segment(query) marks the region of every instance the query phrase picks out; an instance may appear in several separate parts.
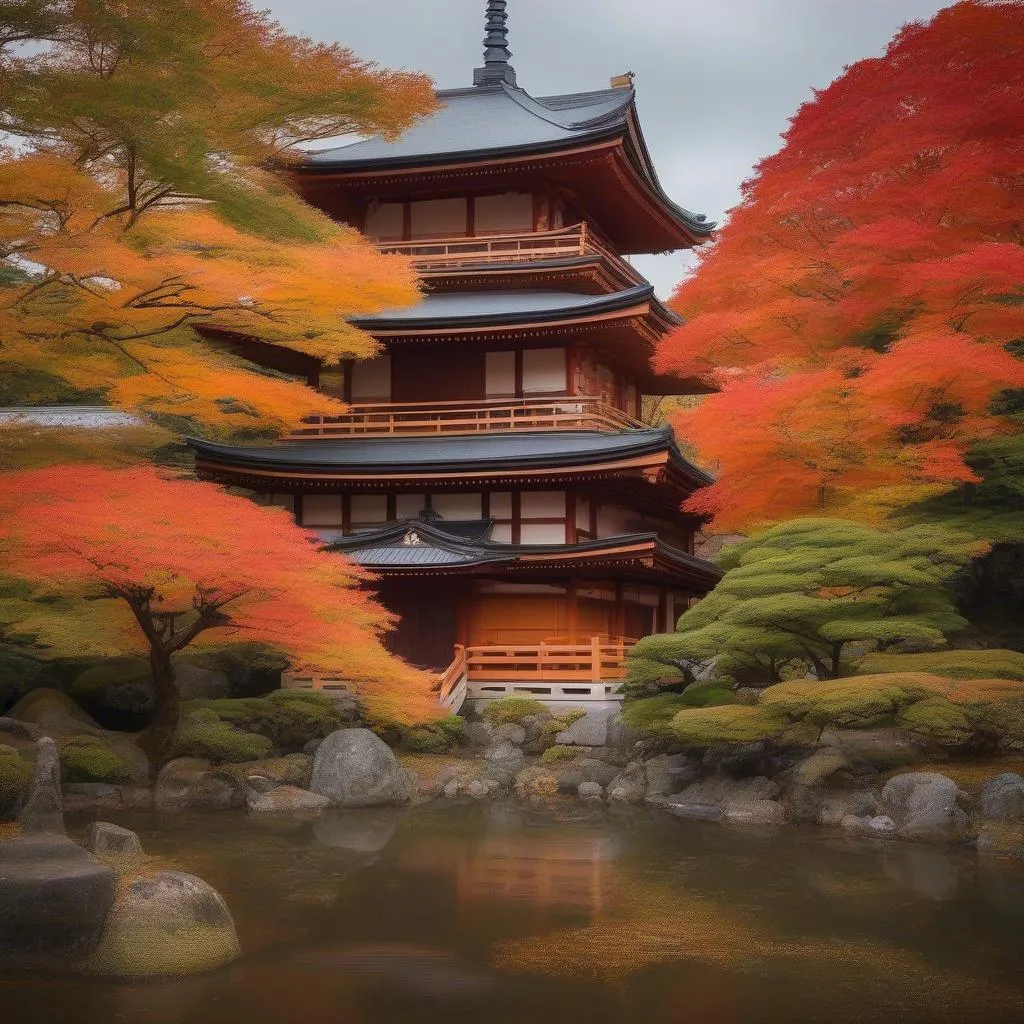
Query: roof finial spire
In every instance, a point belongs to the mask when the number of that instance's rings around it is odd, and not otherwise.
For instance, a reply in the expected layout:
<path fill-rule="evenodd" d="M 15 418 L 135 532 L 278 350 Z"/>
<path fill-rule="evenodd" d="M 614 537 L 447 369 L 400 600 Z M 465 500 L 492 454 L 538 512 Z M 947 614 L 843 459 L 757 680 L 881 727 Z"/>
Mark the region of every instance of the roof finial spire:
<path fill-rule="evenodd" d="M 486 36 L 484 40 L 484 67 L 474 69 L 474 86 L 493 86 L 503 83 L 515 87 L 517 83 L 515 70 L 509 62 L 512 55 L 508 45 L 507 12 L 507 0 L 488 0 L 486 20 Z"/>

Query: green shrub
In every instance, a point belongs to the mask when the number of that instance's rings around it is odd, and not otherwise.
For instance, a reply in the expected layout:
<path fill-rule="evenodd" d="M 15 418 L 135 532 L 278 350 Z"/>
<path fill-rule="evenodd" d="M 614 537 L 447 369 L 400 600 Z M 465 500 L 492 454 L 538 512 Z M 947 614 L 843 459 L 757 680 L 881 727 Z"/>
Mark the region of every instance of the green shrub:
<path fill-rule="evenodd" d="M 987 649 L 983 650 L 947 650 L 913 654 L 894 654 L 870 653 L 860 661 L 859 674 L 903 672 L 924 672 L 954 679 L 1002 679 L 1024 681 L 1024 653 L 1009 650 Z"/>
<path fill-rule="evenodd" d="M 185 712 L 209 711 L 223 723 L 228 723 L 242 732 L 265 737 L 271 746 L 283 750 L 300 750 L 311 740 L 323 738 L 340 726 L 342 717 L 337 705 L 330 696 L 322 693 L 287 690 L 277 690 L 263 697 L 188 701 L 184 706 Z"/>
<path fill-rule="evenodd" d="M 685 708 L 677 712 L 669 724 L 669 733 L 681 743 L 687 746 L 703 748 L 719 744 L 734 744 L 781 739 L 789 724 L 784 717 L 759 707 L 732 705 L 727 706 L 700 708 Z"/>
<path fill-rule="evenodd" d="M 716 680 L 710 680 L 703 682 L 691 684 L 680 695 L 683 707 L 710 707 L 737 704 L 737 699 L 735 693 L 727 683 Z"/>
<path fill-rule="evenodd" d="M 96 783 L 119 784 L 131 782 L 131 772 L 127 763 L 97 737 L 83 734 L 71 737 L 60 748 L 61 773 L 63 781 L 71 783 Z"/>
<path fill-rule="evenodd" d="M 936 696 L 915 702 L 901 709 L 896 719 L 896 725 L 946 746 L 961 746 L 967 744 L 972 738 L 974 731 L 968 718 L 962 709 L 942 697 Z"/>
<path fill-rule="evenodd" d="M 174 744 L 174 757 L 188 756 L 207 759 L 216 762 L 234 763 L 258 760 L 267 757 L 274 750 L 271 740 L 264 735 L 239 731 L 221 718 L 213 709 L 203 707 L 189 709 L 181 718 Z M 223 702 L 188 702 L 192 704 Z"/>
<path fill-rule="evenodd" d="M 523 697 L 506 697 L 489 702 L 483 711 L 484 717 L 495 727 L 508 723 L 517 723 L 526 717 L 538 715 L 545 716 L 549 713 L 548 708 L 540 701 L 533 698 Z"/>
<path fill-rule="evenodd" d="M 17 811 L 27 791 L 32 771 L 31 762 L 10 746 L 0 744 L 0 821 L 12 817 Z"/>
<path fill-rule="evenodd" d="M 687 706 L 679 693 L 668 693 L 636 700 L 623 702 L 621 715 L 624 722 L 632 728 L 644 734 L 663 735 L 667 733 L 669 724 L 677 713 Z"/>
<path fill-rule="evenodd" d="M 455 741 L 459 740 L 464 736 L 467 724 L 465 719 L 457 715 L 450 715 L 429 724 L 434 728 L 438 729 L 446 736 Z"/>
<path fill-rule="evenodd" d="M 551 764 L 574 760 L 582 756 L 584 752 L 581 748 L 564 745 L 556 745 L 546 749 L 541 756 L 541 761 L 546 764 Z"/>
<path fill-rule="evenodd" d="M 429 753 L 436 754 L 446 752 L 449 748 L 451 741 L 443 732 L 425 727 L 420 726 L 411 728 L 404 738 L 402 746 L 409 751 L 415 753 Z"/>

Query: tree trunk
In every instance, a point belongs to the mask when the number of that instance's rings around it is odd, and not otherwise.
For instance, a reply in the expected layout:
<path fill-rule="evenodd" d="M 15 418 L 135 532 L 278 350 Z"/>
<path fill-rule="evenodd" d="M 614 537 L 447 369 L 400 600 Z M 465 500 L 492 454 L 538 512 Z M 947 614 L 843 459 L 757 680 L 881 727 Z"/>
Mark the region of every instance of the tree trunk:
<path fill-rule="evenodd" d="M 169 759 L 180 716 L 180 695 L 174 681 L 174 670 L 170 655 L 163 650 L 152 650 L 150 656 L 151 673 L 154 687 L 155 709 L 153 719 L 140 737 L 140 745 L 150 759 L 153 774 Z"/>
<path fill-rule="evenodd" d="M 841 657 L 844 644 L 833 645 L 831 674 L 829 678 L 837 678 L 841 670 Z"/>

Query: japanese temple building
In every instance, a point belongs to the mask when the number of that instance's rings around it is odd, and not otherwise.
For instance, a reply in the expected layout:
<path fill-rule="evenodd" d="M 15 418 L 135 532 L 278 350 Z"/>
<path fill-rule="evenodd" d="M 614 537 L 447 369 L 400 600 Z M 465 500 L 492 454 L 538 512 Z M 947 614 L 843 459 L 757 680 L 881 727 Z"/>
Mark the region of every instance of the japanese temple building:
<path fill-rule="evenodd" d="M 381 599 L 401 620 L 391 646 L 411 662 L 442 672 L 445 686 L 478 698 L 526 691 L 548 698 L 607 699 L 616 695 L 625 653 L 636 637 L 672 629 L 679 614 L 716 584 L 720 573 L 693 552 L 699 521 L 679 511 L 686 497 L 710 479 L 683 456 L 668 429 L 641 423 L 641 396 L 699 392 L 698 382 L 659 377 L 649 367 L 655 343 L 679 321 L 623 256 L 690 248 L 708 239 L 713 225 L 671 202 L 658 183 L 638 122 L 631 74 L 613 80 L 611 89 L 535 98 L 518 86 L 509 58 L 505 1 L 488 3 L 485 61 L 470 87 L 437 93 L 442 108 L 391 143 L 378 137 L 311 154 L 290 176 L 301 196 L 339 220 L 355 225 L 384 250 L 412 256 L 428 291 L 417 306 L 352 320 L 379 340 L 383 354 L 327 371 L 307 356 L 287 368 L 350 404 L 348 413 L 312 422 L 270 447 L 237 447 L 193 441 L 200 477 L 257 492 L 378 576 Z"/>

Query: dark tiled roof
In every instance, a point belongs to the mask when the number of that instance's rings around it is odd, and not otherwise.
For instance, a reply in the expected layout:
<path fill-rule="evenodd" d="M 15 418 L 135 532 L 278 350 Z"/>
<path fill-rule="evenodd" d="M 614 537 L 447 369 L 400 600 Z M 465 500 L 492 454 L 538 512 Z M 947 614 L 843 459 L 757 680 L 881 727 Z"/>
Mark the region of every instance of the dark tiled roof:
<path fill-rule="evenodd" d="M 350 474 L 392 472 L 399 477 L 404 472 L 450 472 L 456 469 L 519 469 L 554 468 L 649 454 L 669 449 L 674 460 L 692 476 L 710 483 L 712 479 L 690 465 L 675 446 L 671 427 L 606 434 L 582 431 L 562 432 L 497 433 L 458 436 L 395 437 L 387 436 L 284 441 L 265 447 L 235 447 L 192 438 L 188 442 L 200 458 L 217 462 L 271 469 L 306 468 L 310 470 L 341 470 Z"/>
<path fill-rule="evenodd" d="M 398 328 L 435 323 L 450 326 L 497 325 L 563 318 L 626 309 L 653 296 L 653 286 L 639 286 L 607 295 L 592 295 L 570 292 L 544 290 L 455 292 L 430 293 L 414 306 L 387 310 L 373 316 L 353 318 L 352 323 L 369 329 Z"/>

